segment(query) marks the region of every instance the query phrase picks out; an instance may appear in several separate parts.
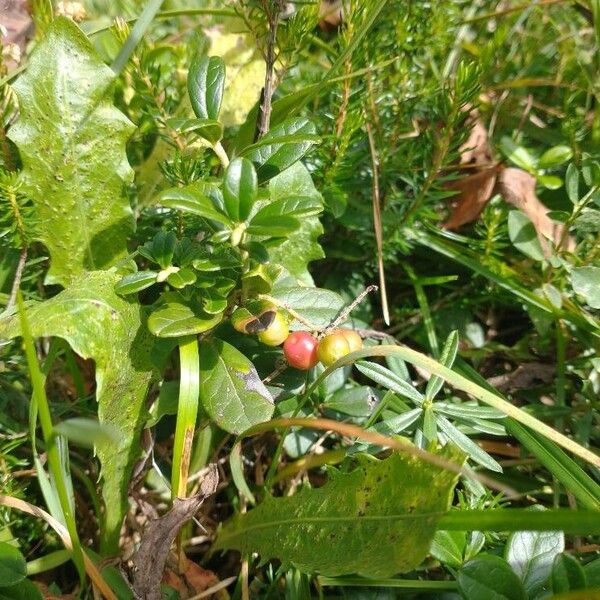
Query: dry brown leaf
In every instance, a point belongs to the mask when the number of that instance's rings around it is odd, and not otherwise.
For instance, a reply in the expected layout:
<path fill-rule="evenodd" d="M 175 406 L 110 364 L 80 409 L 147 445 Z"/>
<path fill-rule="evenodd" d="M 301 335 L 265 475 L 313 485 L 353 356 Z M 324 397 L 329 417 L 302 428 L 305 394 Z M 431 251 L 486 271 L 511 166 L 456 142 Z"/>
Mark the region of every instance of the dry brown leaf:
<path fill-rule="evenodd" d="M 204 499 L 216 492 L 219 477 L 217 466 L 213 464 L 203 480 L 198 494 L 189 498 L 175 500 L 172 509 L 162 517 L 148 523 L 144 531 L 140 545 L 132 560 L 133 565 L 131 577 L 133 590 L 136 597 L 142 600 L 161 600 L 160 585 L 168 556 L 172 545 L 181 527 L 194 516 Z"/>
<path fill-rule="evenodd" d="M 475 221 L 480 215 L 489 200 L 496 194 L 500 194 L 506 202 L 516 207 L 528 216 L 535 229 L 546 258 L 552 254 L 552 245 L 571 251 L 575 248 L 574 240 L 565 233 L 564 226 L 551 220 L 548 216 L 549 209 L 542 203 L 535 192 L 536 180 L 532 175 L 520 169 L 511 167 L 506 168 L 494 162 L 486 128 L 479 119 L 476 111 L 472 111 L 470 116 L 471 128 L 469 138 L 460 148 L 460 165 L 466 168 L 468 174 L 462 178 L 451 182 L 447 185 L 448 189 L 456 190 L 458 194 L 452 200 L 453 209 L 449 218 L 443 226 L 446 229 L 456 229 L 465 224 Z"/>
<path fill-rule="evenodd" d="M 550 240 L 562 249 L 573 251 L 575 246 L 574 240 L 569 236 L 565 234 L 564 224 L 553 222 L 548 216 L 549 209 L 540 201 L 535 192 L 536 180 L 532 175 L 518 168 L 506 168 L 501 171 L 498 177 L 497 186 L 498 191 L 506 202 L 516 207 L 528 216 L 535 228 L 545 256 L 550 256 L 552 252 L 551 245 L 547 242 Z"/>
<path fill-rule="evenodd" d="M 186 560 L 183 574 L 188 585 L 196 594 L 205 591 L 219 582 L 219 578 L 212 571 L 204 569 L 197 564 L 187 558 Z"/>

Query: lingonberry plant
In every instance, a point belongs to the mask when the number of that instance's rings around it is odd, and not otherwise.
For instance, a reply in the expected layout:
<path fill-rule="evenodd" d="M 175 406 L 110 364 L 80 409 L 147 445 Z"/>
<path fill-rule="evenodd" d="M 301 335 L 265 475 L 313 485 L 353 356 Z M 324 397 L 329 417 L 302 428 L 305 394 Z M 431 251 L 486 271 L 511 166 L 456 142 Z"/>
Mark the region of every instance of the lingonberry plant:
<path fill-rule="evenodd" d="M 86 15 L 79 3 L 33 2 L 37 34 L 21 68 L 0 78 L 0 241 L 7 249 L 0 262 L 2 360 L 0 390 L 9 399 L 0 413 L 0 542 L 0 598 L 37 598 L 61 592 L 108 598 L 292 598 L 349 597 L 345 587 L 403 587 L 416 594 L 459 594 L 468 599 L 541 598 L 595 585 L 600 562 L 573 557 L 584 547 L 596 553 L 600 504 L 596 444 L 597 346 L 597 236 L 599 173 L 596 156 L 577 147 L 585 128 L 572 113 L 567 138 L 533 150 L 505 135 L 500 143 L 506 165 L 493 156 L 493 129 L 504 127 L 497 90 L 519 86 L 495 82 L 494 50 L 511 37 L 501 26 L 480 54 L 465 29 L 496 16 L 447 0 L 418 4 L 382 0 L 313 4 L 260 0 L 191 9 L 152 0 L 131 27 L 124 21 L 74 23 Z M 536 330 L 513 342 L 495 332 L 497 305 L 511 304 L 499 289 L 526 308 Z M 529 355 L 542 356 L 553 343 L 557 351 L 556 389 L 537 390 L 535 401 L 517 395 L 548 375 Z M 558 190 L 564 183 L 570 207 L 556 199 L 549 213 L 535 189 Z M 457 284 L 457 264 L 485 278 L 486 285 Z M 514 138 L 532 110 L 569 111 L 529 99 Z M 513 374 L 481 377 L 516 359 L 526 363 Z M 448 232 L 480 217 L 471 239 Z M 443 230 L 438 226 L 447 196 L 456 199 Z M 568 376 L 581 383 L 567 402 Z M 498 101 L 486 128 L 483 123 L 489 103 Z M 586 62 L 580 56 L 565 61 L 571 70 Z M 509 214 L 499 203 L 498 194 L 515 207 Z M 501 15 L 528 10 L 512 4 Z M 384 264 L 398 267 L 386 281 Z M 596 30 L 600 9 L 591 3 Z"/>

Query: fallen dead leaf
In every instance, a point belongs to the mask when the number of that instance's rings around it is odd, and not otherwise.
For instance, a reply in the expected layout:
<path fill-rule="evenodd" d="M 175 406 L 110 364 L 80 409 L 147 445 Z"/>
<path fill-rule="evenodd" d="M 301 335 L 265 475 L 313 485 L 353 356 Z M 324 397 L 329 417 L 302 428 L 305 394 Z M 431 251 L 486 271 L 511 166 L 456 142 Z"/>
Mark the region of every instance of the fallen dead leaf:
<path fill-rule="evenodd" d="M 453 230 L 478 219 L 489 200 L 496 194 L 500 194 L 505 201 L 526 214 L 534 226 L 545 256 L 552 255 L 552 245 L 573 252 L 575 245 L 574 240 L 565 233 L 564 225 L 554 222 L 548 216 L 549 209 L 541 201 L 535 192 L 536 182 L 535 178 L 527 172 L 517 168 L 507 167 L 495 162 L 486 129 L 479 119 L 478 113 L 474 109 L 470 116 L 471 128 L 469 138 L 459 149 L 461 154 L 459 163 L 466 175 L 449 183 L 447 187 L 458 192 L 452 200 L 452 211 L 443 228 Z"/>
<path fill-rule="evenodd" d="M 175 500 L 170 511 L 158 519 L 149 522 L 143 533 L 140 546 L 132 558 L 131 586 L 136 597 L 142 600 L 161 600 L 160 585 L 168 556 L 175 538 L 183 525 L 193 517 L 206 497 L 210 496 L 216 492 L 219 477 L 217 466 L 212 464 L 202 482 L 198 494 L 188 498 Z"/>

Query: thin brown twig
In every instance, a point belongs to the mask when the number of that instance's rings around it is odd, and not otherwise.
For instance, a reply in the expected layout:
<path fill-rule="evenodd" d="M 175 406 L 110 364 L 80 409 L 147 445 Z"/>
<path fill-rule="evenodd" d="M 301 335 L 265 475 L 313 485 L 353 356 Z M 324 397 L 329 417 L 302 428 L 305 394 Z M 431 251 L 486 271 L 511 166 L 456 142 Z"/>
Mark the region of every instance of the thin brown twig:
<path fill-rule="evenodd" d="M 21 251 L 18 264 L 15 273 L 15 277 L 12 286 L 11 291 L 7 305 L 5 310 L 9 311 L 15 304 L 18 292 L 21 282 L 27 258 L 28 250 L 26 246 L 21 249 Z"/>
<path fill-rule="evenodd" d="M 278 26 L 283 5 L 283 0 L 274 0 L 272 10 L 269 6 L 271 0 L 263 0 L 262 4 L 267 17 L 269 29 L 265 59 L 266 64 L 264 85 L 261 93 L 260 108 L 255 138 L 256 142 L 269 131 L 272 106 L 272 97 L 274 89 L 273 79 L 274 75 L 274 66 L 277 58 L 275 49 Z"/>
<path fill-rule="evenodd" d="M 377 258 L 380 286 L 380 295 L 384 320 L 386 325 L 390 326 L 390 319 L 386 288 L 383 255 L 383 239 L 381 215 L 381 205 L 379 185 L 378 160 L 374 138 L 371 126 L 367 119 L 366 125 L 372 164 L 372 195 L 374 226 L 377 248 Z"/>

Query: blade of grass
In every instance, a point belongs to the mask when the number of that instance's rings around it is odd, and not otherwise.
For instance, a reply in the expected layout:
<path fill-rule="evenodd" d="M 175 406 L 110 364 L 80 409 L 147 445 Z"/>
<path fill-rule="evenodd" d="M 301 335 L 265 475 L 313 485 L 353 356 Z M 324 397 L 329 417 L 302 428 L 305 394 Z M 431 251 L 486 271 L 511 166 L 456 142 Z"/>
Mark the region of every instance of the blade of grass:
<path fill-rule="evenodd" d="M 50 553 L 34 560 L 27 562 L 27 575 L 30 576 L 45 572 L 53 569 L 63 564 L 71 559 L 71 554 L 67 549 L 62 549 Z"/>
<path fill-rule="evenodd" d="M 121 73 L 135 49 L 144 36 L 148 28 L 162 5 L 164 0 L 150 0 L 146 5 L 125 42 L 111 66 L 112 69 L 117 75 Z"/>
<path fill-rule="evenodd" d="M 307 391 L 307 395 L 311 394 L 322 381 L 338 368 L 350 365 L 357 360 L 368 357 L 396 355 L 408 362 L 422 368 L 431 374 L 440 376 L 450 384 L 487 404 L 496 408 L 519 422 L 532 428 L 547 438 L 553 441 L 593 465 L 600 467 L 600 457 L 526 412 L 513 405 L 495 393 L 491 392 L 456 372 L 444 366 L 427 356 L 407 347 L 398 345 L 383 345 L 375 347 L 367 348 L 348 354 L 322 372 L 315 380 Z"/>
<path fill-rule="evenodd" d="M 180 379 L 179 398 L 173 452 L 172 493 L 172 499 L 186 497 L 192 446 L 198 410 L 200 377 L 198 341 L 196 336 L 182 338 L 179 344 L 180 360 Z"/>
<path fill-rule="evenodd" d="M 584 507 L 591 509 L 600 510 L 600 485 L 593 480 L 578 464 L 553 443 L 540 435 L 534 430 L 526 428 L 513 419 L 505 419 L 504 424 L 508 432 L 516 438 L 529 452 L 535 456 L 562 485 L 573 494 Z M 493 392 L 495 391 L 480 374 L 459 358 L 455 365 L 455 370 Z"/>
<path fill-rule="evenodd" d="M 319 584 L 323 586 L 356 587 L 376 587 L 399 588 L 406 590 L 419 592 L 436 591 L 450 591 L 458 589 L 458 583 L 455 581 L 434 581 L 407 579 L 398 579 L 394 578 L 386 579 L 368 579 L 356 576 L 334 577 L 321 577 L 318 577 Z"/>
<path fill-rule="evenodd" d="M 423 319 L 423 323 L 425 327 L 429 345 L 432 354 L 435 358 L 439 358 L 439 346 L 428 301 L 423 286 L 415 274 L 413 269 L 406 263 L 404 267 L 412 282 Z"/>
<path fill-rule="evenodd" d="M 496 531 L 500 532 L 517 531 L 563 531 L 568 534 L 579 535 L 596 535 L 600 533 L 600 512 L 594 511 L 577 511 L 569 509 L 556 509 L 537 511 L 516 508 L 514 509 L 474 510 L 459 510 L 449 512 L 438 521 L 438 529 L 450 531 Z"/>
<path fill-rule="evenodd" d="M 417 230 L 413 229 L 407 231 L 407 236 L 425 247 L 452 259 L 465 267 L 495 283 L 500 287 L 508 291 L 528 305 L 538 309 L 550 315 L 565 319 L 596 338 L 600 338 L 600 328 L 597 323 L 587 319 L 580 314 L 570 311 L 557 309 L 548 302 L 520 285 L 514 280 L 504 274 L 496 273 L 482 264 L 479 258 L 474 252 L 464 245 L 460 245 L 446 238 L 440 233 L 433 233 L 429 231 Z"/>
<path fill-rule="evenodd" d="M 21 511 L 44 520 L 54 529 L 61 539 L 65 547 L 72 552 L 74 548 L 72 540 L 66 528 L 50 514 L 38 507 L 20 499 L 9 496 L 0 495 L 0 506 L 4 506 Z M 100 573 L 95 565 L 85 552 L 82 552 L 82 559 L 85 570 L 94 584 L 102 594 L 106 600 L 119 600 L 108 585 Z"/>
<path fill-rule="evenodd" d="M 22 296 L 19 290 L 17 297 L 17 304 L 21 329 L 33 392 L 33 397 L 37 407 L 39 419 L 47 451 L 49 467 L 54 479 L 56 489 L 70 539 L 72 543 L 72 556 L 82 583 L 85 579 L 85 570 L 82 550 L 77 531 L 75 519 L 69 498 L 68 486 L 64 479 L 61 464 L 61 457 L 53 433 L 53 427 L 50 409 L 44 386 L 44 378 L 38 362 L 34 344 L 27 320 Z"/>

